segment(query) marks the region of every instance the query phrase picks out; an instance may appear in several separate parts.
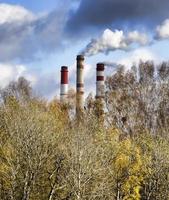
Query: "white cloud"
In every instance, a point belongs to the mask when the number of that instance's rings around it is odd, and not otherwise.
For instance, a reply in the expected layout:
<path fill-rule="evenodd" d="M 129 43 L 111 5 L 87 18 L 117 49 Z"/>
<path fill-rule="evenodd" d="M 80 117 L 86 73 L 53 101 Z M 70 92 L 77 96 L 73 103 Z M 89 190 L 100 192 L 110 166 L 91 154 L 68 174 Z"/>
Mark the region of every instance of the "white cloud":
<path fill-rule="evenodd" d="M 36 18 L 34 14 L 31 12 L 27 10 L 21 6 L 17 5 L 11 5 L 3 3 L 1 4 L 0 5 L 0 24 L 8 23 L 19 22 L 31 21 L 35 19 Z"/>
<path fill-rule="evenodd" d="M 157 33 L 156 37 L 159 39 L 169 39 L 169 19 L 166 19 L 161 25 L 157 26 L 157 30 L 156 28 Z"/>
<path fill-rule="evenodd" d="M 133 65 L 134 63 L 134 65 L 138 65 L 140 61 L 146 62 L 147 61 L 155 61 L 153 62 L 158 63 L 160 60 L 157 55 L 156 55 L 151 51 L 149 49 L 143 48 L 139 48 L 141 49 L 134 50 L 134 51 L 127 54 L 126 55 L 126 56 L 116 61 L 117 66 L 118 65 L 121 64 L 119 65 L 124 65 L 126 68 L 127 69 L 131 68 Z M 113 64 L 114 66 L 114 63 Z"/>
<path fill-rule="evenodd" d="M 127 52 L 124 56 L 119 59 L 114 61 L 109 60 L 102 62 L 105 64 L 106 68 L 106 74 L 109 75 L 112 73 L 114 73 L 119 65 L 123 65 L 127 71 L 129 69 L 134 65 L 137 67 L 141 60 L 143 62 L 152 61 L 156 64 L 158 64 L 163 61 L 161 59 L 159 56 L 149 49 L 145 48 L 140 48 L 131 52 Z"/>
<path fill-rule="evenodd" d="M 0 63 L 0 88 L 4 88 L 12 81 L 17 81 L 18 78 L 22 76 L 26 78 L 29 82 L 30 80 L 31 85 L 37 95 L 43 96 L 47 98 L 48 98 L 52 96 L 57 95 L 59 94 L 59 90 L 60 84 L 59 85 L 60 79 L 59 70 L 55 72 L 43 73 L 42 71 L 39 73 L 38 73 L 32 69 L 29 69 L 29 67 L 25 65 L 19 65 L 4 63 Z M 59 77 L 59 79 L 57 79 L 57 74 Z"/>
<path fill-rule="evenodd" d="M 23 75 L 26 70 L 25 66 L 21 65 L 17 65 L 3 64 L 1 62 L 0 67 L 0 87 L 3 88 L 7 86 L 11 81 L 17 80 L 17 78 Z"/>
<path fill-rule="evenodd" d="M 21 6 L 15 5 L 4 4 L 0 4 L 0 60 L 4 62 L 5 61 L 9 61 L 17 59 L 20 60 L 25 60 L 29 61 L 44 53 L 48 53 L 55 50 L 55 49 L 60 48 L 63 44 L 63 40 L 61 39 L 63 35 L 63 29 L 66 22 L 67 16 L 67 10 L 68 10 L 67 6 L 57 9 L 52 12 L 44 14 L 45 13 L 39 13 L 35 14 Z"/>
<path fill-rule="evenodd" d="M 4 87 L 8 85 L 10 81 L 17 80 L 18 76 L 23 76 L 28 80 L 30 81 L 33 88 L 35 92 L 41 96 L 45 97 L 49 99 L 57 95 L 59 98 L 60 90 L 60 68 L 57 68 L 53 70 L 48 71 L 48 73 L 45 71 L 40 71 L 40 72 L 33 69 L 30 69 L 28 66 L 24 65 L 19 65 L 5 64 L 1 63 L 0 66 L 0 87 Z M 142 48 L 135 50 L 132 52 L 127 52 L 124 57 L 118 60 L 116 60 L 116 63 L 112 63 L 113 67 L 106 67 L 105 70 L 105 75 L 109 75 L 113 74 L 115 69 L 118 64 L 126 65 L 126 69 L 128 69 L 134 64 L 132 63 L 138 64 L 142 59 L 142 61 L 153 60 L 157 63 L 159 61 L 158 56 L 149 50 L 145 48 Z M 88 64 L 86 60 L 84 71 L 85 89 L 85 98 L 91 91 L 94 95 L 95 94 L 96 86 L 96 66 L 94 65 Z M 72 88 L 76 89 L 76 62 L 69 67 L 69 87 Z M 111 66 L 111 60 L 108 65 Z"/>

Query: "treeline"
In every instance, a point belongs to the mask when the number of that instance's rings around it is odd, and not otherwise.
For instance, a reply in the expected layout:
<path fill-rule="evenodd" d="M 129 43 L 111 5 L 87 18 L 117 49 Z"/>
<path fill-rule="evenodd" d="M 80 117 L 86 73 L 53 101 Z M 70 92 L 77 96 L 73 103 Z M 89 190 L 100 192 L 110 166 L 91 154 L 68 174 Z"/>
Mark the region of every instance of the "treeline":
<path fill-rule="evenodd" d="M 84 112 L 79 120 L 74 116 L 75 106 L 75 92 L 70 89 L 69 96 L 69 103 L 64 105 L 60 104 L 57 98 L 49 102 L 41 98 L 34 96 L 31 88 L 29 82 L 22 77 L 15 82 L 10 83 L 8 87 L 0 91 L 1 98 L 0 105 L 0 199 L 5 200 L 169 200 L 169 66 L 167 62 L 155 67 L 153 63 L 148 62 L 146 63 L 140 63 L 138 68 L 134 66 L 128 71 L 124 70 L 124 67 L 119 67 L 116 73 L 106 79 L 106 93 L 104 102 L 96 100 L 90 94 L 86 100 Z"/>

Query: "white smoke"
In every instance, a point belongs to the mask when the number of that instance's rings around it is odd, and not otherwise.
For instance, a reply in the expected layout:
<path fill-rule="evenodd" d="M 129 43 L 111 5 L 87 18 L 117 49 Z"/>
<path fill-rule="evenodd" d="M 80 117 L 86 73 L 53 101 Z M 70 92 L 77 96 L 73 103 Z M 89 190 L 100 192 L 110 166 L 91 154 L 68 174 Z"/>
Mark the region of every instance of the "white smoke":
<path fill-rule="evenodd" d="M 117 30 L 113 31 L 109 29 L 106 29 L 100 37 L 96 39 L 92 39 L 91 41 L 82 52 L 85 56 L 92 56 L 101 53 L 107 54 L 112 51 L 120 50 L 127 51 L 132 50 L 133 44 L 136 45 L 135 47 L 150 45 L 154 43 L 159 40 L 168 39 L 169 39 L 169 19 L 166 19 L 159 25 L 156 28 L 153 39 L 150 39 L 148 34 L 144 32 L 142 33 L 136 30 L 131 32 L 125 33 L 121 30 Z"/>
<path fill-rule="evenodd" d="M 129 32 L 126 38 L 126 43 L 127 41 L 129 46 L 130 45 L 133 43 L 137 43 L 142 46 L 144 46 L 150 43 L 150 41 L 147 34 L 145 33 L 141 33 L 137 31 L 131 31 L 133 32 Z"/>
<path fill-rule="evenodd" d="M 115 62 L 107 61 L 103 61 L 105 62 L 101 62 L 107 67 L 115 68 L 116 69 L 120 64 Z"/>
<path fill-rule="evenodd" d="M 89 43 L 84 51 L 84 55 L 87 56 L 91 56 L 100 53 L 108 53 L 108 51 L 112 51 L 118 49 L 127 49 L 127 45 L 124 41 L 124 36 L 123 31 L 121 31 L 115 30 L 114 32 L 109 29 L 106 29 L 101 37 L 97 39 L 92 39 L 90 43 Z"/>
<path fill-rule="evenodd" d="M 91 56 L 95 55 L 99 53 L 104 53 L 106 54 L 110 52 L 110 51 L 121 50 L 128 51 L 130 48 L 132 44 L 138 44 L 139 46 L 143 46 L 149 44 L 149 42 L 150 42 L 148 37 L 147 34 L 138 32 L 139 31 L 128 32 L 130 33 L 126 34 L 121 30 L 119 30 L 111 31 L 110 29 L 106 29 L 103 33 L 101 37 L 97 39 L 92 39 L 91 41 L 86 47 L 82 53 L 86 56 Z"/>
<path fill-rule="evenodd" d="M 163 61 L 154 53 L 148 49 L 146 48 L 140 48 L 130 52 L 129 52 L 123 57 L 117 60 L 115 61 L 117 62 L 108 61 L 102 62 L 104 63 L 106 67 L 111 67 L 111 69 L 116 69 L 120 66 L 124 66 L 126 68 L 124 69 L 129 69 L 133 66 L 138 66 L 138 65 L 142 60 L 142 62 L 151 61 L 155 62 L 157 64 Z"/>

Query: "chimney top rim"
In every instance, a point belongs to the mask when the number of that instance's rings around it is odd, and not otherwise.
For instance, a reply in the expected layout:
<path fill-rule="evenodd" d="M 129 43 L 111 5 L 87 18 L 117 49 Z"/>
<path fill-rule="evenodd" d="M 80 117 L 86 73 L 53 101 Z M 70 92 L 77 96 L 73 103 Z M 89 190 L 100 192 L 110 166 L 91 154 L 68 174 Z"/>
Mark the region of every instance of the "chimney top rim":
<path fill-rule="evenodd" d="M 96 64 L 98 65 L 96 66 L 102 66 L 100 65 L 105 66 L 105 64 L 101 62 L 100 62 Z"/>
<path fill-rule="evenodd" d="M 105 68 L 105 67 L 104 63 L 97 63 L 97 70 L 98 70 L 101 71 L 99 70 L 103 71 Z"/>
<path fill-rule="evenodd" d="M 64 70 L 68 70 L 68 67 L 67 66 L 63 66 L 62 65 L 61 70 L 66 71 Z"/>
<path fill-rule="evenodd" d="M 85 60 L 84 55 L 77 55 L 77 60 L 84 60 L 84 58 Z"/>

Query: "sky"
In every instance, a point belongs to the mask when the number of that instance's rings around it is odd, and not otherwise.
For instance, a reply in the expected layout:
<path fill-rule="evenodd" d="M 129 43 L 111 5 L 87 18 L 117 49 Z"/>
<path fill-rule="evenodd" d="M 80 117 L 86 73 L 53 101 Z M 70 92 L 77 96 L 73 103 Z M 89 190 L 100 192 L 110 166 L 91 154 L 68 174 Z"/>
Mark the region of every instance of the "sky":
<path fill-rule="evenodd" d="M 144 61 L 151 60 L 158 64 L 163 61 L 169 61 L 169 55 L 168 51 L 169 47 L 169 0 L 163 0 L 93 0 L 12 0 L 0 0 L 0 87 L 3 88 L 7 86 L 10 81 L 17 80 L 19 76 L 23 76 L 30 81 L 33 88 L 37 95 L 43 96 L 49 99 L 59 95 L 60 84 L 60 68 L 65 65 L 69 67 L 69 72 L 70 88 L 75 88 L 76 70 L 76 55 L 80 54 L 84 54 L 85 58 L 85 89 L 87 95 L 91 91 L 95 96 L 95 76 L 96 64 L 103 61 L 106 65 L 105 75 L 110 75 L 115 71 L 118 64 L 124 64 L 128 70 L 133 64 L 138 64 L 140 60 Z"/>

